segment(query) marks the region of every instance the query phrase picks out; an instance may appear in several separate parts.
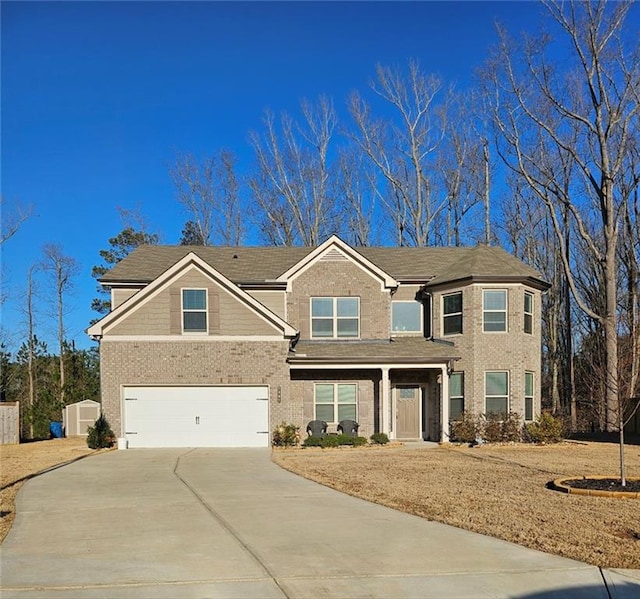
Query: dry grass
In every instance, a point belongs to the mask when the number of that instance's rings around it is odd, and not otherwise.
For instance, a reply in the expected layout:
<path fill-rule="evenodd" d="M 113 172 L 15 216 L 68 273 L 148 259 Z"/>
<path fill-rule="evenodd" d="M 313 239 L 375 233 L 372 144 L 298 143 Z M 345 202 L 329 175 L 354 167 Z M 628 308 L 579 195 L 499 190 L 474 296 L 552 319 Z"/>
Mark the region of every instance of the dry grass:
<path fill-rule="evenodd" d="M 13 445 L 0 445 L 0 544 L 4 540 L 10 529 L 15 518 L 15 502 L 17 494 L 25 479 L 41 471 L 95 452 L 87 447 L 86 438 L 76 437 L 56 439 Z"/>
<path fill-rule="evenodd" d="M 429 519 L 510 541 L 527 547 L 609 568 L 640 568 L 640 500 L 569 495 L 546 489 L 547 482 L 564 475 L 618 474 L 618 449 L 616 444 L 591 442 L 538 447 L 526 445 L 467 447 L 442 447 L 429 449 L 385 448 L 274 451 L 273 460 L 286 469 L 346 493 Z M 640 476 L 640 446 L 630 444 L 626 449 L 627 476 Z"/>

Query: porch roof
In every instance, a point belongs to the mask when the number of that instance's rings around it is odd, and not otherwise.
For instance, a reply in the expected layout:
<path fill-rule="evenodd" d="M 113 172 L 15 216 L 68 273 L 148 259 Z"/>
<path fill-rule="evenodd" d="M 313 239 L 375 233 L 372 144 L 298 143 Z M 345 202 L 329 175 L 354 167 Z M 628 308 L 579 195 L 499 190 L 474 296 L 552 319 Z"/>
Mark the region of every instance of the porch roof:
<path fill-rule="evenodd" d="M 350 341 L 300 341 L 295 347 L 295 352 L 290 352 L 288 360 L 292 365 L 315 364 L 323 363 L 330 364 L 369 364 L 391 365 L 395 363 L 402 364 L 440 364 L 459 359 L 461 353 L 452 345 L 443 341 L 426 339 L 421 337 L 397 337 L 389 339 Z"/>

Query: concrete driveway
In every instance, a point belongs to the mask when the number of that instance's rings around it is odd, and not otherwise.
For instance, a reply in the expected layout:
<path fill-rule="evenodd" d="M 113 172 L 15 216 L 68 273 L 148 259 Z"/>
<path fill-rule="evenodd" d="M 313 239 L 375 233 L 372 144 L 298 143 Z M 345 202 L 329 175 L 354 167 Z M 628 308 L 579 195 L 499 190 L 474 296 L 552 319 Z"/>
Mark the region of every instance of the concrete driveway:
<path fill-rule="evenodd" d="M 460 598 L 501 597 L 544 598 L 559 597 L 640 597 L 640 576 L 633 572 L 602 572 L 596 568 L 432 522 L 346 496 L 286 472 L 271 463 L 269 449 L 121 450 L 89 458 L 43 475 L 27 483 L 19 495 L 17 519 L 1 550 L 2 598 L 14 598 L 209 598 L 379 597 Z"/>

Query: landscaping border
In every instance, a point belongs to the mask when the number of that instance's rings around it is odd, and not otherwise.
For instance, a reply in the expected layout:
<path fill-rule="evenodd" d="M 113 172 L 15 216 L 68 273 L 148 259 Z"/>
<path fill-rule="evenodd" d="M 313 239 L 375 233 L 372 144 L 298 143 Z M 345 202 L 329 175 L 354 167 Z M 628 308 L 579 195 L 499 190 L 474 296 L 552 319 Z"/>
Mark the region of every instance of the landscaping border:
<path fill-rule="evenodd" d="M 611 491 L 605 490 L 598 490 L 575 488 L 565 483 L 572 480 L 576 480 L 593 479 L 598 480 L 616 478 L 620 478 L 615 476 L 609 476 L 593 475 L 595 476 L 567 477 L 557 479 L 552 482 L 552 489 L 574 495 L 581 495 L 601 497 L 610 497 L 621 498 L 640 499 L 640 492 Z M 626 480 L 639 481 L 640 477 L 631 477 Z"/>

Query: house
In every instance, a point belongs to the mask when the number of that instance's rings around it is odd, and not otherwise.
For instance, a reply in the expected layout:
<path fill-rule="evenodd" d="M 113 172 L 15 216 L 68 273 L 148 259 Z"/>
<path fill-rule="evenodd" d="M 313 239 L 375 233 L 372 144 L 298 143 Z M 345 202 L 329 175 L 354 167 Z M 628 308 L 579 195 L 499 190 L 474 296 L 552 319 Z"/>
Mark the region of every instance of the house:
<path fill-rule="evenodd" d="M 89 336 L 100 341 L 102 408 L 115 433 L 133 447 L 190 446 L 269 446 L 273 429 L 282 421 L 299 425 L 303 431 L 310 420 L 326 420 L 333 432 L 341 419 L 357 419 L 362 436 L 384 431 L 392 439 L 448 441 L 450 422 L 464 410 L 474 413 L 518 412 L 525 420 L 534 420 L 540 409 L 541 334 L 540 329 L 541 293 L 549 287 L 538 273 L 501 249 L 482 245 L 466 248 L 351 247 L 335 235 L 316 248 L 290 247 L 235 247 L 143 246 L 136 249 L 100 280 L 111 289 L 112 311 L 88 329 Z"/>

